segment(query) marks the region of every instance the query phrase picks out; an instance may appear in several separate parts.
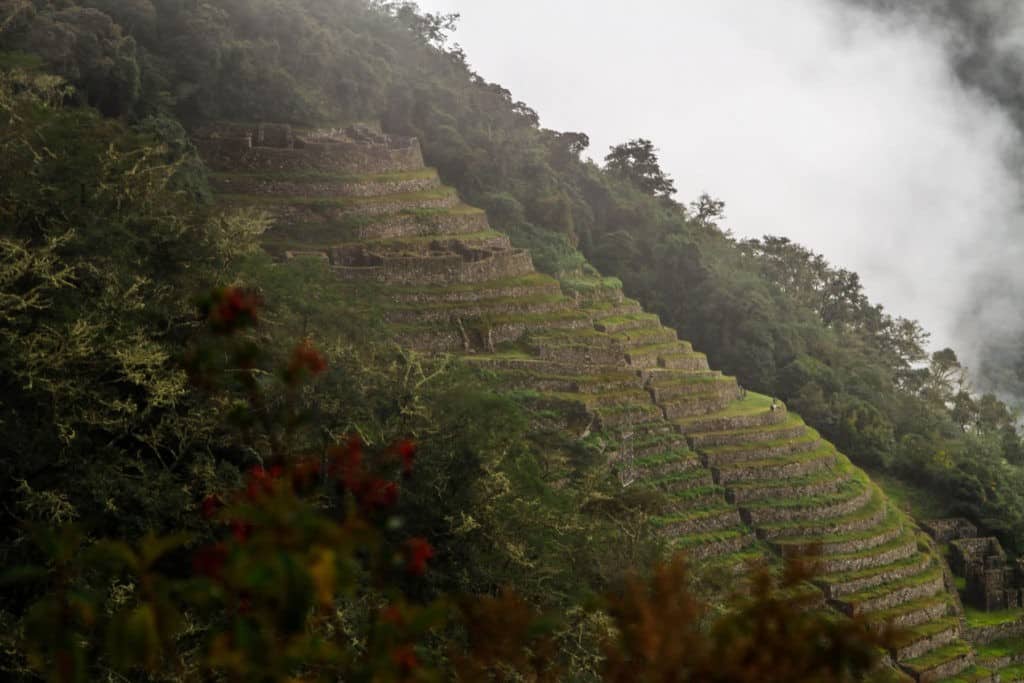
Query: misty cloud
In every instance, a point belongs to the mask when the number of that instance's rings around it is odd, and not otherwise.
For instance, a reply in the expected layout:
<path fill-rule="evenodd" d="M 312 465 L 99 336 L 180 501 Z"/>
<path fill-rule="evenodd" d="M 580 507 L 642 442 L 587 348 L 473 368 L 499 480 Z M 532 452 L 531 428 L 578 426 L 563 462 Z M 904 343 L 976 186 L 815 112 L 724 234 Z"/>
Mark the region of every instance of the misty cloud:
<path fill-rule="evenodd" d="M 1007 22 L 1008 3 L 988 0 L 977 5 L 984 16 L 968 27 L 941 14 L 891 14 L 858 5 L 885 5 L 884 0 L 773 0 L 765 3 L 746 0 L 638 0 L 628 3 L 567 0 L 551 3 L 535 0 L 432 0 L 422 3 L 432 11 L 460 11 L 462 18 L 455 40 L 464 46 L 474 68 L 486 78 L 501 83 L 539 112 L 544 126 L 589 133 L 597 159 L 613 144 L 638 136 L 654 139 L 684 201 L 706 191 L 727 201 L 727 225 L 739 236 L 785 235 L 824 254 L 832 263 L 860 272 L 869 295 L 895 314 L 920 320 L 938 345 L 952 344 L 970 366 L 979 362 L 982 342 L 994 332 L 1008 339 L 1024 326 L 1013 293 L 1024 292 L 1020 243 L 1020 181 L 1007 163 L 1021 143 L 1020 130 L 991 90 L 969 79 L 973 41 L 984 40 L 987 51 L 1004 56 L 1024 45 L 1024 18 Z M 1011 70 L 984 72 L 996 83 L 1007 80 Z"/>

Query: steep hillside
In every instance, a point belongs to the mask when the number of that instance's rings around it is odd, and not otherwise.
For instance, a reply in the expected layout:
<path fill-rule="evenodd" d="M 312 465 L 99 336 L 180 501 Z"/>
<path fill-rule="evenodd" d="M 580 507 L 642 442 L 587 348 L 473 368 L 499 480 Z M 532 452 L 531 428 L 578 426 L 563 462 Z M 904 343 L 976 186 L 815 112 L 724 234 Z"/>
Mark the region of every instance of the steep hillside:
<path fill-rule="evenodd" d="M 648 487 L 664 493 L 665 509 L 651 520 L 673 548 L 685 550 L 703 566 L 741 572 L 745 558 L 799 556 L 819 560 L 822 572 L 815 582 L 823 603 L 846 616 L 863 616 L 880 627 L 888 621 L 906 629 L 905 639 L 889 653 L 898 667 L 923 682 L 965 673 L 973 664 L 974 650 L 960 639 L 960 616 L 941 560 L 928 540 L 858 468 L 775 399 L 741 389 L 734 380 L 710 369 L 706 357 L 623 294 L 617 281 L 586 274 L 560 282 L 535 272 L 529 253 L 512 247 L 507 236 L 491 229 L 485 212 L 466 205 L 425 166 L 416 139 L 388 136 L 364 127 L 341 130 L 293 130 L 290 126 L 222 124 L 196 129 L 193 140 L 212 172 L 211 181 L 222 203 L 263 208 L 275 219 L 265 246 L 282 258 L 320 258 L 369 302 L 401 345 L 428 352 L 455 354 L 564 417 L 565 426 L 580 438 L 601 441 L 618 466 L 624 485 Z"/>

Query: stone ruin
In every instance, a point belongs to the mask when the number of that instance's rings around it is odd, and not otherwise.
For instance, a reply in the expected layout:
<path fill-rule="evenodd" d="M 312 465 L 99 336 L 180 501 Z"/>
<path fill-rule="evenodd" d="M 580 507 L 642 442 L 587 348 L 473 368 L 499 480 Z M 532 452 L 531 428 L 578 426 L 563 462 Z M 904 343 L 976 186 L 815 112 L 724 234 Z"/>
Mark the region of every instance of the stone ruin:
<path fill-rule="evenodd" d="M 996 537 L 979 537 L 977 528 L 968 521 L 961 518 L 930 520 L 922 524 L 923 528 L 940 543 L 948 543 L 950 551 L 949 559 L 952 572 L 966 579 L 965 602 L 972 606 L 985 611 L 993 611 L 1021 607 L 1024 584 L 1024 560 L 1019 559 L 1012 565 L 1008 563 L 1006 554 Z"/>

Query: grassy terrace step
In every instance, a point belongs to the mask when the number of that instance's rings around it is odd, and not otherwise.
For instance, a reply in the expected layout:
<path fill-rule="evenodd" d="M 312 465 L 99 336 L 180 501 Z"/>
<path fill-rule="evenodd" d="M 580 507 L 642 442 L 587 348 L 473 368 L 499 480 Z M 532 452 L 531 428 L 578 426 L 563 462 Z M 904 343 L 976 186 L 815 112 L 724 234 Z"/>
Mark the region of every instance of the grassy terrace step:
<path fill-rule="evenodd" d="M 925 655 L 901 662 L 900 666 L 922 683 L 929 683 L 960 674 L 974 664 L 974 655 L 970 645 L 961 641 L 958 641 L 932 651 Z"/>
<path fill-rule="evenodd" d="M 660 328 L 661 324 L 658 315 L 638 312 L 637 313 L 597 318 L 594 323 L 595 329 L 612 334 L 645 329 Z"/>
<path fill-rule="evenodd" d="M 895 639 L 894 645 L 890 648 L 890 652 L 897 661 L 902 661 L 922 656 L 934 650 L 950 644 L 959 638 L 960 628 L 959 617 L 952 616 L 933 621 L 908 629 Z"/>
<path fill-rule="evenodd" d="M 703 393 L 691 394 L 657 402 L 663 410 L 666 419 L 671 420 L 688 417 L 700 416 L 719 411 L 737 398 L 735 390 L 731 392 L 714 391 Z"/>
<path fill-rule="evenodd" d="M 825 441 L 821 446 L 813 450 L 795 453 L 788 455 L 718 466 L 711 468 L 716 480 L 723 484 L 731 484 L 735 482 L 749 482 L 767 480 L 775 480 L 791 476 L 802 476 L 828 469 L 835 465 L 840 456 L 833 446 Z"/>
<path fill-rule="evenodd" d="M 1002 669 L 1008 666 L 1024 664 L 1024 638 L 1019 637 L 997 640 L 985 645 L 975 645 L 978 662 L 990 668 Z"/>
<path fill-rule="evenodd" d="M 509 369 L 497 371 L 500 378 L 509 384 L 525 388 L 533 388 L 539 391 L 564 393 L 599 394 L 610 392 L 629 392 L 641 390 L 640 378 L 633 373 L 609 371 L 606 375 L 577 375 L 534 373 L 527 370 Z"/>
<path fill-rule="evenodd" d="M 491 230 L 484 210 L 461 203 L 450 206 L 431 208 L 409 209 L 390 214 L 366 215 L 354 215 L 347 213 L 345 207 L 340 205 L 328 206 L 298 205 L 300 211 L 291 216 L 284 212 L 285 220 L 281 220 L 265 235 L 269 237 L 294 239 L 307 242 L 344 243 L 390 238 L 424 236 L 432 237 L 451 236 L 476 233 Z"/>
<path fill-rule="evenodd" d="M 211 185 L 216 192 L 241 194 L 306 196 L 315 197 L 363 197 L 400 192 L 416 192 L 440 187 L 441 183 L 436 170 L 427 169 L 397 173 L 366 175 L 350 175 L 313 172 L 223 172 L 210 174 Z"/>
<path fill-rule="evenodd" d="M 839 599 L 863 590 L 921 573 L 934 562 L 929 555 L 917 552 L 916 548 L 908 555 L 893 562 L 857 570 L 832 574 L 826 574 L 815 578 L 814 582 L 823 587 L 829 599 Z"/>
<path fill-rule="evenodd" d="M 476 283 L 409 287 L 405 286 L 396 287 L 384 285 L 379 288 L 382 297 L 398 304 L 438 304 L 448 302 L 468 302 L 487 299 L 498 299 L 528 296 L 558 296 L 561 292 L 557 281 L 546 275 L 535 273 L 519 277 Z"/>
<path fill-rule="evenodd" d="M 1002 683 L 1015 683 L 1020 681 L 1024 681 L 1024 665 L 1015 665 L 998 669 L 995 673 L 999 675 L 999 681 Z M 951 678 L 946 680 L 950 683 L 960 683 L 961 680 L 971 683 L 976 683 L 968 679 Z"/>
<path fill-rule="evenodd" d="M 851 478 L 844 481 L 835 493 L 803 497 L 789 497 L 765 500 L 740 506 L 741 513 L 748 524 L 761 525 L 768 523 L 830 518 L 850 513 L 866 505 L 873 494 L 869 485 L 863 479 Z"/>
<path fill-rule="evenodd" d="M 688 534 L 671 540 L 669 544 L 669 552 L 684 552 L 691 561 L 703 562 L 710 559 L 736 553 L 749 546 L 755 541 L 752 535 L 746 528 L 738 527 L 736 528 L 707 533 Z"/>
<path fill-rule="evenodd" d="M 657 326 L 638 328 L 617 332 L 609 332 L 614 339 L 625 349 L 638 349 L 661 344 L 672 344 L 678 341 L 675 330 L 660 326 L 660 321 Z M 601 329 L 598 325 L 596 329 Z"/>
<path fill-rule="evenodd" d="M 785 438 L 749 443 L 743 443 L 732 445 L 706 447 L 699 449 L 708 466 L 724 465 L 786 455 L 804 451 L 813 450 L 820 446 L 820 436 L 816 430 L 808 428 L 802 434 L 794 438 Z"/>
<path fill-rule="evenodd" d="M 867 536 L 852 544 L 859 549 L 853 551 L 827 553 L 830 547 L 826 545 L 820 546 L 826 553 L 816 555 L 813 559 L 825 578 L 870 570 L 888 565 L 911 557 L 918 553 L 917 539 L 913 530 L 903 525 L 900 519 L 893 517 L 869 532 Z"/>
<path fill-rule="evenodd" d="M 324 197 L 278 196 L 231 194 L 217 194 L 218 202 L 233 206 L 253 206 L 273 211 L 290 207 L 311 208 L 332 208 L 365 215 L 377 215 L 389 213 L 397 213 L 409 210 L 453 208 L 460 204 L 457 192 L 453 188 L 444 187 L 430 190 L 365 197 L 332 198 Z"/>
<path fill-rule="evenodd" d="M 627 316 L 643 312 L 642 306 L 637 302 L 633 300 L 624 300 L 620 302 L 609 301 L 585 302 L 581 307 L 595 318 L 605 318 L 619 316 Z"/>
<path fill-rule="evenodd" d="M 391 322 L 434 321 L 446 321 L 458 318 L 469 319 L 487 316 L 506 317 L 519 313 L 529 315 L 559 311 L 574 311 L 577 317 L 583 318 L 582 314 L 565 299 L 558 294 L 545 294 L 537 296 L 482 299 L 466 302 L 406 304 L 384 307 L 384 318 Z"/>
<path fill-rule="evenodd" d="M 756 532 L 760 538 L 776 541 L 807 544 L 808 540 L 830 537 L 821 543 L 832 543 L 848 534 L 870 533 L 886 518 L 888 511 L 884 497 L 876 488 L 872 487 L 873 495 L 861 508 L 851 513 L 828 519 L 774 523 L 759 525 Z"/>
<path fill-rule="evenodd" d="M 664 419 L 661 410 L 652 403 L 625 403 L 618 405 L 602 406 L 597 409 L 602 428 L 621 428 L 651 422 L 659 422 Z"/>
<path fill-rule="evenodd" d="M 852 477 L 856 470 L 845 457 L 840 457 L 833 466 L 825 468 L 813 473 L 801 476 L 759 480 L 755 481 L 730 483 L 727 487 L 727 497 L 733 502 L 740 504 L 787 498 L 798 498 L 835 493 Z M 702 462 L 706 462 L 701 454 Z"/>
<path fill-rule="evenodd" d="M 332 254 L 336 260 L 344 260 L 344 255 L 354 252 L 393 257 L 400 256 L 427 257 L 469 249 L 508 250 L 512 248 L 507 236 L 491 230 L 451 236 L 427 236 L 392 238 L 357 242 L 348 242 L 335 238 L 310 235 L 283 235 L 268 233 L 262 241 L 263 247 L 274 255 L 289 251 L 320 251 Z"/>
<path fill-rule="evenodd" d="M 785 406 L 780 402 L 773 403 L 770 397 L 748 391 L 745 397 L 732 403 L 726 408 L 711 415 L 681 419 L 675 421 L 683 433 L 699 437 L 711 432 L 722 432 L 781 423 L 786 419 Z"/>
<path fill-rule="evenodd" d="M 638 387 L 633 389 L 604 392 L 565 394 L 564 397 L 584 401 L 589 407 L 605 409 L 627 404 L 648 407 L 654 407 L 646 392 Z"/>
<path fill-rule="evenodd" d="M 680 490 L 666 489 L 668 502 L 671 510 L 679 511 L 697 508 L 705 508 L 715 505 L 721 505 L 723 501 L 723 490 L 718 485 L 705 485 L 699 487 Z M 650 482 L 644 482 L 646 486 Z M 663 485 L 658 487 L 664 489 Z"/>
<path fill-rule="evenodd" d="M 626 350 L 627 356 L 631 365 L 643 370 L 661 367 L 660 360 L 663 356 L 670 354 L 681 354 L 689 359 L 687 367 L 679 368 L 684 371 L 705 372 L 709 370 L 705 354 L 694 352 L 687 342 L 679 341 L 670 341 L 638 346 L 634 345 Z"/>
<path fill-rule="evenodd" d="M 949 596 L 941 593 L 937 595 L 907 602 L 886 610 L 881 610 L 869 613 L 867 618 L 874 628 L 880 629 L 890 625 L 901 628 L 909 628 L 940 619 L 953 613 Z"/>
<path fill-rule="evenodd" d="M 702 509 L 682 511 L 669 515 L 651 516 L 650 524 L 663 536 L 676 536 L 694 534 L 703 534 L 737 527 L 741 525 L 739 515 L 735 508 L 730 505 L 724 503 Z"/>
<path fill-rule="evenodd" d="M 664 352 L 659 353 L 657 357 L 657 366 L 661 368 L 697 372 L 702 372 L 710 369 L 707 359 L 706 354 L 698 352 L 694 352 L 683 350 L 678 351 Z"/>
<path fill-rule="evenodd" d="M 716 446 L 750 444 L 796 438 L 804 434 L 807 428 L 801 419 L 795 415 L 787 415 L 780 423 L 720 431 L 687 434 L 687 438 L 693 447 L 702 451 L 706 448 Z"/>
<path fill-rule="evenodd" d="M 771 534 L 780 533 L 784 534 L 771 537 L 768 544 L 785 556 L 805 556 L 813 554 L 826 558 L 868 550 L 893 540 L 903 532 L 904 522 L 897 511 L 880 495 L 856 513 L 833 520 L 823 520 L 817 525 L 798 523 L 779 525 L 767 531 Z M 843 525 L 852 521 L 854 527 L 864 525 L 860 530 L 839 531 L 834 528 L 835 524 Z"/>
<path fill-rule="evenodd" d="M 941 567 L 931 565 L 921 573 L 866 589 L 844 596 L 835 603 L 842 611 L 850 616 L 891 608 L 907 602 L 936 595 L 944 590 L 944 579 Z"/>
<path fill-rule="evenodd" d="M 655 399 L 659 401 L 665 401 L 697 394 L 714 393 L 723 394 L 728 393 L 737 398 L 739 389 L 735 379 L 715 371 L 699 372 L 679 372 L 664 370 L 654 370 L 645 373 L 645 382 Z"/>
<path fill-rule="evenodd" d="M 952 677 L 941 679 L 941 683 L 994 683 L 998 681 L 1000 683 L 1011 683 L 1022 679 L 1007 673 L 1008 669 L 1001 669 L 997 671 L 981 666 L 976 665 L 968 668 L 956 675 Z M 1020 667 L 1020 676 L 1024 676 L 1024 667 Z"/>
<path fill-rule="evenodd" d="M 495 343 L 518 340 L 522 335 L 532 332 L 542 332 L 553 330 L 578 329 L 590 322 L 575 309 L 556 309 L 547 312 L 523 314 L 506 313 L 487 317 L 484 329 L 491 331 Z M 456 352 L 463 350 L 461 333 L 456 333 L 458 321 L 451 321 L 440 327 L 436 321 L 404 323 L 391 323 L 390 328 L 393 333 L 414 348 L 426 348 L 430 339 L 440 336 L 452 341 L 445 350 Z M 464 326 L 468 333 L 473 333 L 474 319 L 466 319 Z"/>
<path fill-rule="evenodd" d="M 674 490 L 714 485 L 709 472 L 699 465 L 698 461 L 691 454 L 685 452 L 672 452 L 661 455 L 634 459 L 631 464 L 643 479 L 664 480 L 671 476 Z"/>

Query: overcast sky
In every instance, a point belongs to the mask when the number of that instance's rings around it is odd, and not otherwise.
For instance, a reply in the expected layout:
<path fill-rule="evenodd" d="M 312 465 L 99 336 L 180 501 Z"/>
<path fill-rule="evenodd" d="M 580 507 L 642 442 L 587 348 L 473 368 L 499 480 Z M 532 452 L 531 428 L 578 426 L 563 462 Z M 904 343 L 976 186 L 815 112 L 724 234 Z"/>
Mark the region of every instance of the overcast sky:
<path fill-rule="evenodd" d="M 544 127 L 585 132 L 592 137 L 591 155 L 602 158 L 610 145 L 640 136 L 653 139 L 685 202 L 706 191 L 727 202 L 727 227 L 739 236 L 784 235 L 822 253 L 833 263 L 859 272 L 870 296 L 896 314 L 921 320 L 937 345 L 955 344 L 971 359 L 955 324 L 967 302 L 968 281 L 981 270 L 1012 266 L 1002 248 L 1006 231 L 1019 222 L 1018 181 L 1004 168 L 1005 151 L 1018 145 L 1017 131 L 998 108 L 956 81 L 946 52 L 949 41 L 937 28 L 892 25 L 875 15 L 826 0 L 422 0 L 423 9 L 462 13 L 454 40 L 463 46 L 475 71 L 501 85 L 539 112 Z"/>

